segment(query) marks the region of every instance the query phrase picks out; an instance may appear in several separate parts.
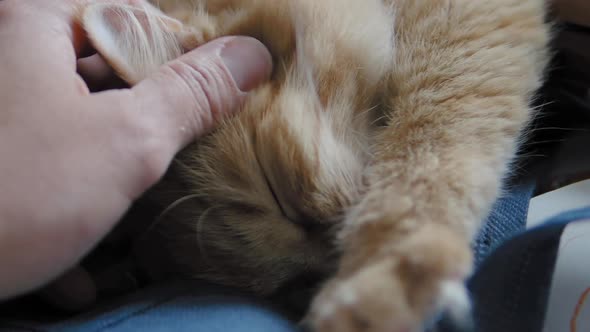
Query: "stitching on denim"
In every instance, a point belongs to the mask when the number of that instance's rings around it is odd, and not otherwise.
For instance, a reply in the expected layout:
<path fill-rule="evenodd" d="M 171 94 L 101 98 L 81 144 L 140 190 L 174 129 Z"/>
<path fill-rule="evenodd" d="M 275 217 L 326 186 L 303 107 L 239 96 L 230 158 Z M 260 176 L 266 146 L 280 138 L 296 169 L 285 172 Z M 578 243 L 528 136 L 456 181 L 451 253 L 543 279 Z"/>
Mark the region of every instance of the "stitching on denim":
<path fill-rule="evenodd" d="M 547 269 L 550 271 L 548 278 L 548 284 L 544 291 L 543 306 L 541 314 L 540 312 L 541 318 L 541 326 L 545 326 L 545 323 L 548 309 L 550 292 L 551 292 L 551 287 L 553 283 L 554 278 L 554 274 L 556 273 L 557 258 L 559 254 L 559 247 L 561 240 L 561 236 L 565 230 L 564 226 L 560 231 L 559 241 L 557 244 L 557 248 L 554 249 L 553 255 L 553 260 L 550 268 Z"/>
<path fill-rule="evenodd" d="M 526 183 L 513 184 L 505 189 L 510 192 L 507 196 L 498 198 L 485 220 L 473 246 L 473 250 L 475 253 L 475 264 L 478 268 L 493 251 L 502 245 L 506 241 L 524 230 L 529 207 L 529 202 L 535 187 L 535 183 Z"/>
<path fill-rule="evenodd" d="M 169 302 L 173 300 L 179 296 L 179 294 L 175 294 L 171 296 L 156 302 L 150 305 L 138 310 L 128 314 L 116 320 L 112 321 L 105 325 L 95 330 L 96 332 L 105 331 L 105 330 L 116 326 L 127 320 L 132 317 L 140 315 L 165 303 Z"/>
<path fill-rule="evenodd" d="M 523 254 L 521 254 L 520 264 L 518 266 L 518 277 L 513 283 L 514 287 L 514 291 L 512 296 L 508 300 L 508 305 L 510 306 L 511 310 L 507 313 L 510 319 L 507 321 L 514 321 L 515 315 L 517 312 L 518 304 L 521 300 L 522 286 L 525 278 L 524 273 L 527 271 L 531 261 L 532 253 L 536 251 L 538 247 L 538 243 L 534 243 L 533 245 L 527 248 Z M 506 322 L 506 320 L 503 321 Z"/>
<path fill-rule="evenodd" d="M 509 297 L 508 305 L 510 305 L 512 310 L 508 314 L 511 320 L 508 321 L 514 321 L 515 315 L 520 302 L 521 302 L 523 285 L 525 281 L 525 274 L 529 269 L 532 258 L 536 255 L 540 248 L 547 248 L 547 241 L 534 241 L 532 244 L 529 242 L 525 251 L 521 255 L 521 257 L 518 272 L 518 279 L 513 282 L 514 288 L 515 286 L 513 296 Z M 565 228 L 561 228 L 559 232 L 559 241 L 561 241 L 561 234 Z M 550 270 L 553 275 L 555 268 L 554 265 Z M 555 261 L 552 263 L 555 264 Z"/>
<path fill-rule="evenodd" d="M 129 314 L 117 320 L 111 322 L 95 331 L 95 332 L 99 332 L 104 331 L 109 328 L 112 328 L 122 323 L 130 318 L 135 317 L 142 315 L 151 310 L 166 303 L 170 302 L 180 297 L 182 297 L 186 294 L 176 294 L 172 296 L 152 304 L 146 307 Z M 218 295 L 204 295 L 199 297 L 200 301 L 201 300 L 205 299 L 218 298 Z"/>

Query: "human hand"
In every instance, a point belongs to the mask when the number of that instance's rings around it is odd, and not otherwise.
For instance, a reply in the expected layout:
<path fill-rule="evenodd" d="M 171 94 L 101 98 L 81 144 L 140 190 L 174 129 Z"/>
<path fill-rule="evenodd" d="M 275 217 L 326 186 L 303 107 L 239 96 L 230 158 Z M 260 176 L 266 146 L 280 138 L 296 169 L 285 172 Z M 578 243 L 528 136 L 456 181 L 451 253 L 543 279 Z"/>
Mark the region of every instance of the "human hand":
<path fill-rule="evenodd" d="M 2 107 L 0 114 L 0 180 L 2 191 L 0 198 L 0 299 L 14 296 L 41 286 L 73 265 L 107 233 L 139 195 L 160 179 L 173 157 L 183 146 L 212 129 L 215 123 L 235 110 L 247 91 L 260 83 L 270 75 L 271 61 L 268 51 L 257 41 L 250 38 L 232 37 L 211 42 L 165 65 L 154 75 L 131 88 L 90 93 L 87 85 L 76 71 L 76 66 L 89 60 L 77 60 L 85 43 L 83 35 L 72 23 L 78 1 L 2 0 L 0 4 L 0 100 Z M 95 67 L 94 74 L 100 75 L 105 70 Z"/>

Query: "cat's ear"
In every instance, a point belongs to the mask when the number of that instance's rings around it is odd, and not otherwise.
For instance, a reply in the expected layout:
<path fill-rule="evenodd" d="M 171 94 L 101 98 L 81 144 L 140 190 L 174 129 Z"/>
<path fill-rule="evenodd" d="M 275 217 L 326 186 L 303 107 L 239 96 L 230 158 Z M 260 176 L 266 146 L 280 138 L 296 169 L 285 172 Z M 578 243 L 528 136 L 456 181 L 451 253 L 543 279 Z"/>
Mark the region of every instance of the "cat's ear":
<path fill-rule="evenodd" d="M 80 18 L 82 25 L 94 47 L 126 82 L 132 85 L 142 80 L 154 72 L 163 64 L 181 55 L 183 51 L 177 39 L 176 35 L 182 31 L 183 27 L 182 23 L 166 15 L 156 8 L 148 4 L 135 1 L 136 5 L 130 5 L 118 3 L 101 3 L 89 5 L 82 9 Z"/>

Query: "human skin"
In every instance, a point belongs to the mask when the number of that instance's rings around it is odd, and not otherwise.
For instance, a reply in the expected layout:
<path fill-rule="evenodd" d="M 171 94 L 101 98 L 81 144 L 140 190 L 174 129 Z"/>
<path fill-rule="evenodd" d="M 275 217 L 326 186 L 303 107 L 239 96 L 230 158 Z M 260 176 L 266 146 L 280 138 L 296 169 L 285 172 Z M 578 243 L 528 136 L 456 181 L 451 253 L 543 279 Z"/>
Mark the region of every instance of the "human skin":
<path fill-rule="evenodd" d="M 82 51 L 83 40 L 76 37 L 72 26 L 73 4 L 80 1 L 67 0 L 47 2 L 30 0 L 0 0 L 0 99 L 2 107 L 0 114 L 0 152 L 3 156 L 0 166 L 0 179 L 3 191 L 0 197 L 0 264 L 3 272 L 0 278 L 0 299 L 17 295 L 42 285 L 75 264 L 116 222 L 135 198 L 160 178 L 175 152 L 188 142 L 207 132 L 221 116 L 230 112 L 243 97 L 219 58 L 214 68 L 201 68 L 198 60 L 209 56 L 227 41 L 219 41 L 190 53 L 163 68 L 158 74 L 133 88 L 90 94 L 86 83 L 76 72 L 77 65 L 85 75 L 86 82 L 103 81 L 111 75 L 106 66 L 95 58 L 78 60 L 76 54 Z M 259 63 L 239 68 L 253 72 L 241 74 L 242 91 L 252 87 L 270 72 L 270 60 L 261 46 L 252 40 L 239 39 L 230 44 L 250 44 L 239 48 L 244 52 L 250 47 L 260 54 Z M 590 27 L 590 3 L 586 0 L 554 0 L 554 7 L 563 20 Z M 203 71 L 217 73 L 212 84 L 205 86 L 196 78 Z"/>
<path fill-rule="evenodd" d="M 77 71 L 77 66 L 95 81 L 109 78 L 108 68 L 97 57 L 78 60 L 87 42 L 73 24 L 76 6 L 81 0 L 40 1 L 36 0 L 1 0 L 0 5 L 0 118 L 0 180 L 2 191 L 0 198 L 0 299 L 6 299 L 40 287 L 76 264 L 116 223 L 136 198 L 161 178 L 173 157 L 183 146 L 211 130 L 218 121 L 233 112 L 249 90 L 269 77 L 272 65 L 269 53 L 259 41 L 244 37 L 228 37 L 214 41 L 188 53 L 164 66 L 155 74 L 132 88 L 90 93 L 87 83 Z"/>

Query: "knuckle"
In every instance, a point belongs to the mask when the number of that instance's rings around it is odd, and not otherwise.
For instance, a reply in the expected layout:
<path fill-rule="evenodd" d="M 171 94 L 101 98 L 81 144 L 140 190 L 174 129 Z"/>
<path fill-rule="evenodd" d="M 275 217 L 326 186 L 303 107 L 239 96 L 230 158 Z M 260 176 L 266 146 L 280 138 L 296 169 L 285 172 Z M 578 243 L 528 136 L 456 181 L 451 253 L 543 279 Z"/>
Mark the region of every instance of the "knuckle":
<path fill-rule="evenodd" d="M 119 123 L 123 126 L 122 130 L 128 134 L 129 146 L 134 147 L 131 152 L 138 171 L 138 176 L 141 180 L 142 187 L 149 187 L 158 181 L 164 174 L 167 168 L 171 158 L 171 149 L 166 134 L 157 118 L 143 115 L 142 109 L 142 104 L 137 102 L 135 96 L 129 94 L 119 99 L 123 111 L 119 113 L 120 121 Z"/>
<path fill-rule="evenodd" d="M 137 152 L 137 157 L 140 170 L 140 176 L 142 184 L 146 187 L 149 187 L 159 181 L 165 173 L 170 163 L 170 157 L 166 148 L 162 145 L 156 137 L 149 137 L 144 139 Z"/>
<path fill-rule="evenodd" d="M 193 128 L 203 129 L 209 128 L 218 117 L 218 114 L 224 109 L 223 100 L 232 97 L 227 95 L 226 81 L 223 76 L 221 68 L 213 62 L 205 60 L 197 62 L 187 61 L 176 61 L 170 64 L 170 69 L 177 78 L 181 88 L 188 90 L 192 103 L 191 111 L 186 115 L 190 117 L 188 120 L 195 125 Z"/>
<path fill-rule="evenodd" d="M 10 17 L 13 17 L 20 14 L 24 9 L 25 4 L 23 4 L 23 1 L 15 0 L 4 0 L 0 2 L 0 19 L 3 20 Z"/>

